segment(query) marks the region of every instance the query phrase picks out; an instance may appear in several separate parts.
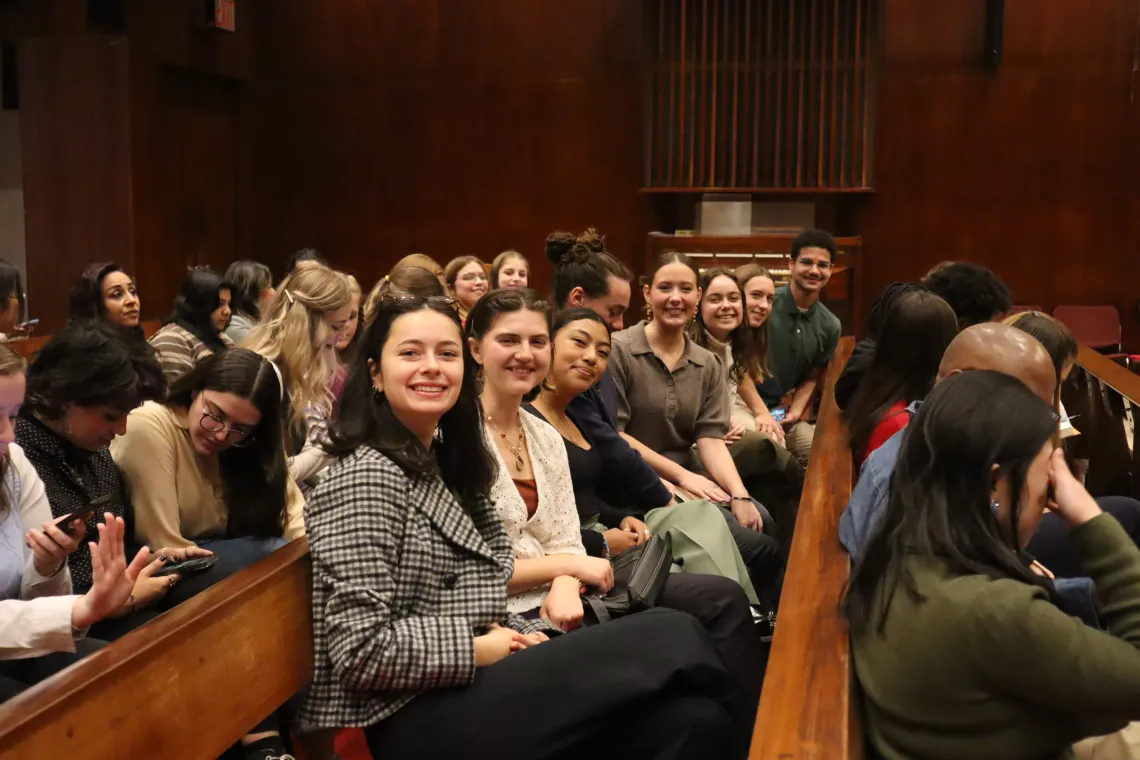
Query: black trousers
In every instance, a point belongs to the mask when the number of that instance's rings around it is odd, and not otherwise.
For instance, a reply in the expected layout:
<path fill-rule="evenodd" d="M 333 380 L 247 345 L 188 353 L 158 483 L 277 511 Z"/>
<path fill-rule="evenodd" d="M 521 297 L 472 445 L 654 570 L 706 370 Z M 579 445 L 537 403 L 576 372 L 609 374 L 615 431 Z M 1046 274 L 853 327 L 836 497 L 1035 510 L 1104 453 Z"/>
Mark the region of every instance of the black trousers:
<path fill-rule="evenodd" d="M 764 528 L 762 532 L 743 527 L 729 508 L 720 507 L 720 510 L 728 523 L 730 531 L 756 591 L 766 606 L 774 610 L 777 606 L 782 588 L 785 560 L 778 541 L 770 534 L 777 530 L 774 520 L 764 507 L 759 507 L 764 523 Z"/>
<path fill-rule="evenodd" d="M 750 732 L 754 723 L 767 663 L 768 648 L 753 620 L 748 599 L 740 585 L 731 579 L 706 574 L 672 573 L 666 582 L 657 601 L 657 606 L 688 613 L 698 620 L 707 632 L 727 672 L 736 696 L 733 700 L 733 718 L 742 732 Z"/>
<path fill-rule="evenodd" d="M 1088 575 L 1078 553 L 1068 540 L 1070 527 L 1060 515 L 1050 512 L 1043 516 L 1036 533 L 1025 549 L 1059 578 L 1083 577 Z M 1122 496 L 1107 496 L 1095 499 L 1103 511 L 1114 516 L 1137 545 L 1140 546 L 1140 501 Z"/>
<path fill-rule="evenodd" d="M 106 642 L 95 639 L 85 638 L 76 641 L 76 652 L 60 652 L 43 655 L 39 657 L 0 661 L 0 702 L 6 701 L 32 686 L 63 670 L 106 645 Z"/>
<path fill-rule="evenodd" d="M 656 608 L 609 623 L 563 635 L 478 670 L 469 686 L 422 693 L 391 717 L 364 730 L 373 757 L 463 757 L 472 760 L 500 760 L 505 757 L 547 760 L 554 758 L 663 759 L 744 758 L 749 737 L 740 735 L 730 716 L 733 708 L 727 674 L 702 626 L 691 616 Z"/>

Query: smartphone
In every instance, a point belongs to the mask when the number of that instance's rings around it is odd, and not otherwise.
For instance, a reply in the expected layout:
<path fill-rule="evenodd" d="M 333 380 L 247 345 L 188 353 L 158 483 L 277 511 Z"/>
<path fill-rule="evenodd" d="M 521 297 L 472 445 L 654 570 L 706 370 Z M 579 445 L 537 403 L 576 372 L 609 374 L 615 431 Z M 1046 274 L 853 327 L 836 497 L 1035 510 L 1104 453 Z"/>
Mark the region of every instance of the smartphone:
<path fill-rule="evenodd" d="M 27 329 L 36 326 L 40 321 L 38 318 L 36 319 L 32 319 L 22 323 L 16 325 L 16 329 L 21 330 Z"/>
<path fill-rule="evenodd" d="M 179 563 L 172 564 L 164 567 L 155 572 L 151 577 L 162 577 L 174 574 L 182 574 L 182 575 L 204 571 L 212 567 L 218 562 L 218 555 L 209 555 L 211 556 L 198 557 Z"/>
<path fill-rule="evenodd" d="M 82 508 L 55 520 L 55 524 L 62 529 L 66 526 L 77 520 L 86 523 L 89 518 L 101 508 L 109 504 L 112 500 L 113 494 L 108 493 L 93 500 Z"/>
<path fill-rule="evenodd" d="M 770 413 L 776 423 L 782 423 L 786 417 L 787 412 L 786 408 L 782 407 L 776 407 L 778 408 L 770 409 Z"/>

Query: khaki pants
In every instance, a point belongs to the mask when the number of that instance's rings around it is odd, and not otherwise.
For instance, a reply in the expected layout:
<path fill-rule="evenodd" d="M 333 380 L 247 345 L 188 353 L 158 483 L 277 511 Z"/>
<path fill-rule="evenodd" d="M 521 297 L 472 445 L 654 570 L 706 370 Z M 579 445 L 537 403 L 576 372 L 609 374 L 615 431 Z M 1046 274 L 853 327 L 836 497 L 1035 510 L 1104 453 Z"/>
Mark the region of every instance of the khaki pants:
<path fill-rule="evenodd" d="M 815 425 L 807 422 L 797 422 L 785 431 L 785 447 L 800 463 L 806 469 L 809 461 L 814 434 Z"/>
<path fill-rule="evenodd" d="M 1087 739 L 1073 745 L 1073 750 L 1078 760 L 1140 760 L 1140 722 L 1133 722 L 1119 731 L 1108 735 Z"/>

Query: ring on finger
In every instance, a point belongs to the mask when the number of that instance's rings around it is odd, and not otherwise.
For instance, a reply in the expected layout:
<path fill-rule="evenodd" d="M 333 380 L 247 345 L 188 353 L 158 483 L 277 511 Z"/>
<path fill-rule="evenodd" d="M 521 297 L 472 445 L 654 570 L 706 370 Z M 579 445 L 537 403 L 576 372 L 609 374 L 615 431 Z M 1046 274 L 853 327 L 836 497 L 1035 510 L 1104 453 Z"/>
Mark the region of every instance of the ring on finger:
<path fill-rule="evenodd" d="M 174 576 L 169 576 L 168 581 L 168 585 L 171 589 L 172 588 L 176 585 L 178 579 Z"/>

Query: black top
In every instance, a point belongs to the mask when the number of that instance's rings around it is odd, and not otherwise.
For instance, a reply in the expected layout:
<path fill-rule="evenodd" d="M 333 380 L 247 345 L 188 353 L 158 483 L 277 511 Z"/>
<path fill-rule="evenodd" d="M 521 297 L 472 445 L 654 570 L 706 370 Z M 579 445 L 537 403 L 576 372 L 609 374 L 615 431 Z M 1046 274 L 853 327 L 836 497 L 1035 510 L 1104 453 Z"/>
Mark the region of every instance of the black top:
<path fill-rule="evenodd" d="M 129 499 L 123 479 L 107 448 L 93 452 L 78 448 L 40 422 L 27 410 L 22 410 L 15 424 L 16 442 L 23 450 L 43 482 L 53 516 L 61 517 L 82 508 L 94 500 L 107 494 L 112 494 L 111 501 L 88 519 L 86 538 L 68 558 L 74 593 L 85 594 L 92 585 L 91 555 L 87 542 L 98 542 L 97 525 L 102 522 L 104 511 L 125 519 L 126 529 L 127 558 L 133 557 L 136 551 Z"/>
<path fill-rule="evenodd" d="M 570 464 L 570 479 L 573 483 L 573 499 L 578 507 L 578 516 L 583 523 L 594 518 L 608 528 L 619 528 L 626 517 L 644 518 L 644 513 L 633 509 L 615 507 L 603 498 L 600 489 L 610 479 L 623 477 L 614 471 L 612 461 L 604 458 L 601 451 L 585 432 L 581 432 L 591 448 L 585 450 L 562 434 L 562 442 L 567 450 L 567 458 Z M 586 548 L 586 554 L 597 557 L 603 556 L 605 550 L 602 534 L 592 530 L 584 530 L 581 534 L 581 540 Z M 545 422 L 550 421 L 528 403 L 521 407 Z"/>
<path fill-rule="evenodd" d="M 576 397 L 568 407 L 567 414 L 585 438 L 599 453 L 604 462 L 606 472 L 617 474 L 612 479 L 607 477 L 597 490 L 609 503 L 627 503 L 642 512 L 669 504 L 672 497 L 653 468 L 620 435 L 617 429 L 615 415 L 607 400 L 611 388 L 616 399 L 616 386 L 608 370 L 597 385 Z"/>

